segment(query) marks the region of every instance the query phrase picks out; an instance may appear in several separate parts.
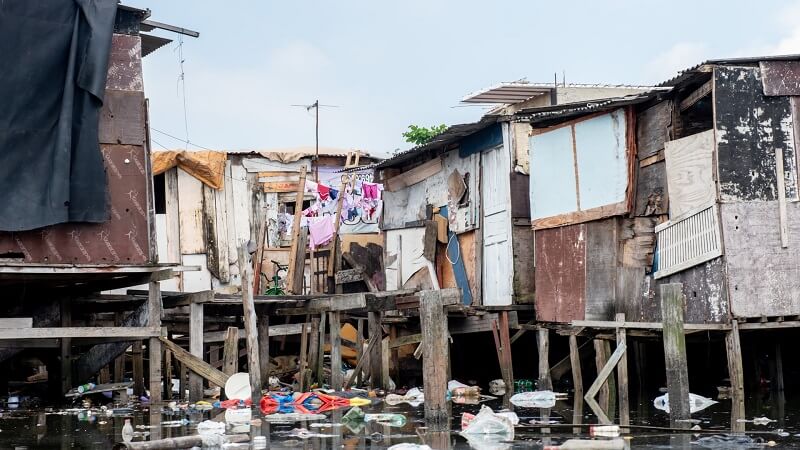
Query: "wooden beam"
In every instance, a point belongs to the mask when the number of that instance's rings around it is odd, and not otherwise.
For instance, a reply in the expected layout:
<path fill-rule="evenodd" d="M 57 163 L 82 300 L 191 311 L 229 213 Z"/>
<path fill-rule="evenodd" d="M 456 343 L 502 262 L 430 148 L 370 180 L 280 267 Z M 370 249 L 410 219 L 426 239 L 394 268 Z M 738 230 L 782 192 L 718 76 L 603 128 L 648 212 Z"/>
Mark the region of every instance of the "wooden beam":
<path fill-rule="evenodd" d="M 580 400 L 583 395 L 583 386 L 581 368 L 581 363 L 579 349 L 577 342 L 577 336 L 573 334 L 569 336 L 569 345 L 570 351 L 569 358 L 571 367 L 573 382 L 575 402 L 575 407 L 573 413 L 573 423 L 580 424 L 583 417 L 582 411 L 583 407 L 583 402 Z M 578 433 L 580 433 L 580 429 L 578 427 Z M 576 432 L 574 428 L 572 432 Z"/>
<path fill-rule="evenodd" d="M 271 326 L 270 319 L 268 314 L 261 314 L 258 320 L 257 326 L 258 332 L 259 345 L 258 349 L 260 353 L 259 358 L 262 385 L 268 387 L 269 383 L 270 363 L 270 337 L 273 336 L 273 329 L 276 329 L 274 335 L 278 335 L 279 331 L 288 331 L 287 325 L 281 325 Z M 283 333 L 284 337 L 288 333 Z M 245 332 L 246 330 L 241 330 Z"/>
<path fill-rule="evenodd" d="M 447 322 L 443 309 L 441 298 L 438 291 L 423 291 L 420 297 L 420 321 L 423 337 L 423 380 L 425 396 L 425 419 L 431 428 L 449 427 L 449 403 L 447 399 L 447 391 L 449 359 L 449 347 L 447 327 Z"/>
<path fill-rule="evenodd" d="M 633 322 L 627 321 L 623 322 L 613 321 L 602 321 L 580 320 L 571 321 L 571 325 L 575 327 L 598 328 L 618 329 L 617 328 L 636 329 L 663 330 L 663 323 L 659 322 Z M 683 330 L 701 330 L 722 331 L 730 329 L 730 325 L 719 323 L 698 324 L 690 323 L 686 323 Z M 800 321 L 796 324 L 800 327 Z"/>
<path fill-rule="evenodd" d="M 624 426 L 630 425 L 630 410 L 628 386 L 628 378 L 627 353 L 624 352 L 617 367 L 617 377 L 618 401 L 620 424 Z M 626 332 L 625 328 L 617 328 L 616 335 L 617 346 L 622 345 L 627 345 Z M 617 313 L 614 319 L 618 322 L 625 322 L 625 313 Z"/>
<path fill-rule="evenodd" d="M 539 367 L 539 380 L 538 389 L 543 390 L 552 390 L 552 381 L 550 376 L 549 355 L 549 329 L 543 328 L 537 331 L 537 336 Z"/>
<path fill-rule="evenodd" d="M 190 337 L 189 350 L 192 355 L 202 360 L 204 356 L 203 345 L 203 316 L 203 303 L 192 303 L 190 306 Z M 189 402 L 196 402 L 203 399 L 203 380 L 198 373 L 189 373 Z"/>
<path fill-rule="evenodd" d="M 252 286 L 250 278 L 251 274 L 251 267 L 248 261 L 246 243 L 242 243 L 238 249 L 238 260 L 241 273 L 242 302 L 244 310 L 244 322 L 247 339 L 248 373 L 249 371 L 252 394 L 251 398 L 254 404 L 259 404 L 261 398 L 262 386 L 262 378 L 260 360 L 259 343 L 256 312 L 253 300 Z M 302 180 L 304 180 L 305 168 L 302 172 Z M 302 203 L 297 207 L 302 208 Z"/>
<path fill-rule="evenodd" d="M 60 341 L 61 351 L 60 358 L 61 368 L 60 372 L 61 378 L 61 393 L 65 394 L 73 387 L 72 372 L 73 368 L 72 359 L 72 347 L 70 338 L 62 338 Z M 62 327 L 69 327 L 71 324 L 71 309 L 67 299 L 61 299 L 60 303 L 61 313 L 61 323 Z M 30 324 L 18 328 L 28 328 L 32 326 L 32 318 Z"/>
<path fill-rule="evenodd" d="M 96 338 L 129 340 L 133 340 L 160 336 L 160 328 L 142 327 L 37 327 L 35 328 L 14 328 L 0 329 L 0 340 L 34 339 L 51 338 Z"/>
<path fill-rule="evenodd" d="M 389 179 L 385 180 L 384 185 L 387 191 L 394 192 L 415 184 L 429 178 L 442 170 L 442 160 L 439 156 L 433 159 Z"/>
<path fill-rule="evenodd" d="M 303 269 L 305 265 L 305 258 L 299 255 L 305 255 L 305 246 L 301 241 L 301 228 L 300 224 L 305 187 L 306 173 L 306 168 L 302 165 L 300 173 L 295 202 L 295 208 L 291 234 L 292 240 L 287 277 L 287 291 L 296 294 L 301 293 L 302 289 Z"/>
<path fill-rule="evenodd" d="M 785 190 L 785 177 L 783 151 L 781 147 L 775 147 L 776 172 L 777 188 L 777 192 L 779 207 L 779 224 L 781 243 L 781 248 L 788 248 L 789 243 L 787 210 Z"/>
<path fill-rule="evenodd" d="M 725 340 L 728 368 L 731 385 L 731 397 L 732 401 L 731 418 L 731 432 L 744 432 L 745 430 L 745 401 L 744 382 L 741 347 L 738 322 L 735 318 L 731 322 L 732 329 L 726 335 Z"/>
<path fill-rule="evenodd" d="M 132 358 L 133 362 L 132 367 L 132 373 L 134 385 L 133 392 L 137 398 L 144 395 L 144 374 L 143 351 L 142 342 L 139 340 L 133 343 L 132 348 Z"/>
<path fill-rule="evenodd" d="M 386 388 L 382 384 L 383 379 L 382 370 L 380 346 L 374 346 L 367 352 L 369 361 L 370 384 L 372 388 Z M 375 337 L 379 337 L 378 340 L 382 339 L 383 330 L 382 332 L 381 322 L 382 312 L 368 312 L 368 334 L 370 338 Z"/>
<path fill-rule="evenodd" d="M 184 366 L 195 373 L 199 374 L 205 379 L 217 386 L 223 387 L 230 376 L 212 367 L 201 359 L 196 357 L 162 335 L 159 339 L 166 349 L 172 352 L 174 358 L 181 362 Z"/>
<path fill-rule="evenodd" d="M 366 355 L 368 355 L 381 339 L 376 336 L 371 336 L 368 342 L 366 350 L 358 359 L 355 368 L 353 372 L 347 380 L 344 386 L 345 389 L 349 389 L 353 384 L 353 383 L 365 364 L 365 360 L 367 359 Z"/>
<path fill-rule="evenodd" d="M 238 370 L 238 357 L 239 353 L 238 349 L 239 329 L 235 327 L 229 327 L 226 332 L 226 337 L 224 342 L 223 357 L 223 373 L 229 376 L 235 374 Z"/>
<path fill-rule="evenodd" d="M 679 110 L 683 111 L 689 108 L 707 95 L 708 95 L 712 92 L 713 82 L 713 76 L 712 79 L 708 81 L 702 85 L 697 89 L 688 95 L 685 99 L 680 102 L 679 106 Z"/>
<path fill-rule="evenodd" d="M 685 299 L 683 295 L 681 283 L 660 284 L 661 306 L 664 326 L 663 331 L 663 339 L 667 384 L 670 408 L 670 422 L 673 427 L 681 426 L 690 416 L 689 387 L 686 348 L 685 337 L 683 328 Z"/>
<path fill-rule="evenodd" d="M 341 348 L 340 329 L 341 331 L 340 312 L 329 312 L 330 332 L 331 358 L 331 386 L 333 390 L 340 391 L 342 387 L 343 379 L 342 371 Z"/>
<path fill-rule="evenodd" d="M 162 360 L 162 348 L 156 336 L 151 336 L 148 341 L 149 371 L 148 377 L 150 394 L 150 400 L 152 404 L 160 404 L 162 400 L 162 374 L 161 370 Z M 157 331 L 159 337 L 161 334 L 161 320 L 163 311 L 162 299 L 159 282 L 151 281 L 148 287 L 148 327 Z"/>
<path fill-rule="evenodd" d="M 605 383 L 616 365 L 625 352 L 626 348 L 625 344 L 617 345 L 617 348 L 600 371 L 596 379 L 589 388 L 584 396 L 586 402 L 597 416 L 600 424 L 611 424 L 610 420 L 600 407 L 595 398 L 598 392 Z"/>
<path fill-rule="evenodd" d="M 345 311 L 367 307 L 367 296 L 371 294 L 359 293 L 345 294 L 334 295 L 324 298 L 316 298 L 309 300 L 305 306 L 294 308 L 279 308 L 275 311 L 277 315 L 295 315 L 316 314 L 334 311 Z"/>

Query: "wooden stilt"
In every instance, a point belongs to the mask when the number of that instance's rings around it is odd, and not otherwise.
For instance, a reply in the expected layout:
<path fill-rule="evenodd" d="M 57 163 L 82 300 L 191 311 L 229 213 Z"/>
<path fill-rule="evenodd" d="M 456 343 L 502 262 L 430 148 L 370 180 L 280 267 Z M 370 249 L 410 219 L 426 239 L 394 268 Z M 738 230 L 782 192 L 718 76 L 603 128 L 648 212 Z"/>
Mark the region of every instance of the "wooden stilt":
<path fill-rule="evenodd" d="M 61 394 L 67 393 L 73 386 L 72 373 L 72 365 L 71 338 L 62 338 L 60 341 L 60 365 L 61 381 L 60 388 Z M 71 309 L 68 299 L 62 299 L 60 305 L 61 323 L 62 327 L 71 327 Z"/>
<path fill-rule="evenodd" d="M 132 373 L 134 385 L 133 388 L 134 395 L 137 397 L 144 395 L 144 373 L 143 350 L 142 341 L 134 341 L 132 348 L 132 356 L 133 362 Z"/>
<path fill-rule="evenodd" d="M 731 418 L 731 430 L 734 432 L 745 432 L 745 423 L 740 420 L 745 419 L 745 398 L 741 346 L 739 334 L 738 321 L 734 318 L 731 322 L 731 329 L 727 334 L 725 339 L 728 364 L 729 376 L 731 383 L 731 397 L 732 401 Z"/>
<path fill-rule="evenodd" d="M 172 400 L 172 395 L 173 386 L 172 382 L 173 376 L 172 353 L 168 350 L 164 350 L 164 400 Z"/>
<path fill-rule="evenodd" d="M 552 381 L 550 376 L 549 355 L 549 329 L 544 328 L 540 328 L 537 332 L 538 353 L 539 365 L 539 371 L 538 390 L 552 390 Z"/>
<path fill-rule="evenodd" d="M 157 405 L 162 402 L 162 347 L 158 337 L 149 338 L 148 346 L 149 358 L 149 379 L 150 401 L 151 405 Z M 148 324 L 149 326 L 161 329 L 161 325 L 162 311 L 163 307 L 159 282 L 150 282 L 148 292 Z"/>
<path fill-rule="evenodd" d="M 310 385 L 314 383 L 319 383 L 319 379 L 317 373 L 317 359 L 319 351 L 319 325 L 320 319 L 315 316 L 311 318 L 309 341 L 309 346 L 307 359 L 310 370 Z"/>
<path fill-rule="evenodd" d="M 605 352 L 605 346 L 602 340 L 596 338 L 593 342 L 595 351 L 595 364 L 598 374 L 607 363 L 607 355 Z M 607 414 L 609 406 L 609 387 L 607 382 L 604 382 L 600 387 L 598 403 L 603 412 Z"/>
<path fill-rule="evenodd" d="M 368 354 L 370 369 L 370 384 L 372 388 L 384 388 L 383 381 L 381 357 L 381 345 L 376 345 Z M 368 333 L 371 339 L 374 336 L 381 336 L 382 340 L 381 313 L 379 312 L 368 312 Z"/>
<path fill-rule="evenodd" d="M 774 382 L 775 388 L 778 392 L 784 392 L 784 376 L 782 358 L 782 353 L 781 344 L 779 340 L 775 346 L 775 358 L 776 374 Z"/>
<path fill-rule="evenodd" d="M 238 327 L 228 327 L 225 337 L 223 352 L 223 361 L 222 370 L 225 374 L 230 375 L 237 373 L 238 369 L 239 348 L 238 350 L 239 332 Z"/>
<path fill-rule="evenodd" d="M 612 374 L 615 366 L 626 350 L 626 344 L 620 344 L 609 358 L 604 366 L 598 370 L 598 374 L 595 380 L 584 395 L 584 399 L 592 411 L 597 415 L 598 419 L 601 424 L 610 424 L 612 422 L 604 411 L 594 398 Z"/>
<path fill-rule="evenodd" d="M 258 318 L 257 324 L 259 347 L 259 359 L 262 387 L 265 387 L 269 385 L 270 364 L 270 338 L 269 334 L 270 322 L 269 314 L 263 313 Z"/>
<path fill-rule="evenodd" d="M 389 359 L 389 366 L 391 369 L 391 376 L 399 385 L 399 348 L 393 348 L 388 351 L 390 352 Z M 395 325 L 391 325 L 389 331 L 390 331 L 389 338 L 391 340 L 396 339 L 397 335 L 397 328 Z M 388 341 L 387 346 L 388 348 Z"/>
<path fill-rule="evenodd" d="M 425 419 L 432 431 L 436 431 L 440 428 L 447 428 L 449 424 L 449 413 L 447 397 L 447 367 L 449 363 L 449 351 L 447 319 L 443 309 L 442 298 L 439 291 L 423 291 L 420 295 L 420 303 L 419 307 L 423 349 L 423 377 L 425 397 Z"/>
<path fill-rule="evenodd" d="M 663 338 L 667 384 L 670 408 L 670 421 L 672 427 L 680 427 L 684 425 L 686 420 L 690 418 L 688 372 L 684 326 L 684 297 L 682 291 L 682 283 L 670 283 L 660 285 L 663 331 Z"/>
<path fill-rule="evenodd" d="M 188 370 L 183 362 L 177 361 L 178 388 L 179 392 L 178 399 L 183 400 L 188 400 L 187 393 L 187 374 Z"/>
<path fill-rule="evenodd" d="M 331 356 L 331 388 L 338 392 L 342 389 L 343 379 L 341 353 L 341 344 L 340 331 L 341 327 L 340 320 L 340 311 L 329 312 L 330 330 Z"/>
<path fill-rule="evenodd" d="M 577 336 L 573 334 L 569 335 L 570 361 L 574 390 L 573 423 L 577 425 L 582 424 L 583 414 L 583 384 L 579 348 L 577 342 Z M 581 433 L 580 427 L 573 428 L 573 433 Z"/>
<path fill-rule="evenodd" d="M 120 383 L 124 381 L 125 371 L 125 363 L 126 353 L 124 350 L 119 356 L 114 359 L 114 375 L 113 375 L 115 383 Z M 122 326 L 123 322 L 123 313 L 119 312 L 115 312 L 115 326 Z"/>
<path fill-rule="evenodd" d="M 327 314 L 323 312 L 320 316 L 320 326 L 318 350 L 319 353 L 316 359 L 316 367 L 317 379 L 320 386 L 324 383 L 324 358 L 327 327 Z"/>
<path fill-rule="evenodd" d="M 203 349 L 204 317 L 204 308 L 202 303 L 192 302 L 190 305 L 190 337 L 189 352 L 200 359 L 204 359 Z M 192 372 L 189 375 L 189 402 L 195 402 L 203 399 L 203 379 L 199 374 Z"/>
<path fill-rule="evenodd" d="M 252 291 L 252 287 L 250 270 L 251 270 L 247 255 L 246 244 L 242 244 L 238 249 L 238 261 L 241 273 L 242 300 L 244 312 L 244 323 L 247 336 L 246 337 L 248 364 L 248 368 L 252 393 L 252 400 L 253 404 L 259 404 L 262 394 L 262 380 L 260 360 L 259 341 L 256 314 Z M 302 202 L 297 207 L 301 207 Z"/>
<path fill-rule="evenodd" d="M 381 371 L 383 378 L 382 384 L 388 389 L 391 385 L 390 378 L 390 357 L 389 340 L 389 335 L 381 340 Z"/>
<path fill-rule="evenodd" d="M 298 380 L 299 388 L 299 392 L 305 392 L 308 387 L 308 380 L 307 373 L 308 361 L 307 357 L 308 347 L 308 336 L 306 327 L 308 326 L 307 322 L 304 322 L 301 327 L 301 342 L 299 355 L 300 359 L 299 364 Z"/>
<path fill-rule="evenodd" d="M 509 324 L 508 311 L 501 311 L 499 314 L 499 323 L 500 327 L 499 334 L 501 344 L 503 352 L 503 364 L 506 368 L 505 374 L 507 379 L 503 379 L 506 385 L 506 392 L 514 392 L 514 382 L 513 363 L 510 334 L 509 333 Z"/>
<path fill-rule="evenodd" d="M 625 426 L 630 424 L 630 411 L 628 385 L 628 379 L 627 352 L 622 355 L 617 367 L 617 382 L 618 394 L 619 416 L 619 424 Z M 626 337 L 626 332 L 625 328 L 617 328 L 616 333 L 617 345 L 623 344 L 627 346 Z M 617 313 L 615 319 L 618 322 L 625 322 L 625 313 Z"/>
<path fill-rule="evenodd" d="M 617 385 L 615 373 L 612 371 L 608 378 L 606 383 L 608 388 L 608 405 L 606 412 L 613 420 L 616 416 L 617 406 Z M 611 346 L 611 342 L 607 340 L 603 340 L 604 352 L 605 357 L 608 358 L 612 353 Z M 623 352 L 623 358 L 625 355 Z"/>
<path fill-rule="evenodd" d="M 360 362 L 365 355 L 364 346 L 364 337 L 363 332 L 364 324 L 364 320 L 358 318 L 357 323 L 357 360 Z M 354 372 L 355 377 L 356 385 L 360 385 L 363 381 L 362 372 L 362 368 L 358 367 Z"/>

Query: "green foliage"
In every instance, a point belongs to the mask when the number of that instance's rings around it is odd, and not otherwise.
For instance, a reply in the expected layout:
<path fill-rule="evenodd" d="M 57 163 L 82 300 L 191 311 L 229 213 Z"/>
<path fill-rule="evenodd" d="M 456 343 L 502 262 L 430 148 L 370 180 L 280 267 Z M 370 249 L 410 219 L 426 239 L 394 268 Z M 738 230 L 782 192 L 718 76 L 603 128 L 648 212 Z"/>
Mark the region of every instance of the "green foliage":
<path fill-rule="evenodd" d="M 432 138 L 446 130 L 448 126 L 441 124 L 437 126 L 425 127 L 414 125 L 409 125 L 409 130 L 402 134 L 406 141 L 415 145 L 421 145 L 429 142 Z"/>

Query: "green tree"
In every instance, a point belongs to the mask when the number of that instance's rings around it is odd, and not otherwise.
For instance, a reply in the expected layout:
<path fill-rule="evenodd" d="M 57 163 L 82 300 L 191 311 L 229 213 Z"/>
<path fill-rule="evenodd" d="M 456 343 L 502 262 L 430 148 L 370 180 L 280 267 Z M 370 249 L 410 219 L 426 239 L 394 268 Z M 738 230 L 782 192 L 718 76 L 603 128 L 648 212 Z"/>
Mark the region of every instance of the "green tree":
<path fill-rule="evenodd" d="M 427 143 L 433 138 L 447 129 L 447 125 L 441 124 L 437 126 L 425 127 L 414 125 L 409 125 L 409 130 L 402 134 L 406 141 L 415 145 L 421 145 Z"/>

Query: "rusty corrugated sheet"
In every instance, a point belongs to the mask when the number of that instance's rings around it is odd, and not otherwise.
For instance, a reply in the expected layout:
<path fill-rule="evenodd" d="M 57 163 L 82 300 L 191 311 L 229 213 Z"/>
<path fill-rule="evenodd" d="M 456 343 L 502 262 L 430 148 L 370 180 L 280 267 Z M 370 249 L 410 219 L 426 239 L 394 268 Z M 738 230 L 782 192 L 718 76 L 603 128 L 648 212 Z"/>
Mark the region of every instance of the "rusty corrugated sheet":
<path fill-rule="evenodd" d="M 796 60 L 791 61 L 760 61 L 760 65 L 763 89 L 764 96 L 779 96 L 800 95 L 800 61 Z"/>
<path fill-rule="evenodd" d="M 583 320 L 585 315 L 586 275 L 585 271 L 586 253 L 586 224 L 576 224 L 562 227 L 535 231 L 535 249 L 536 265 L 535 274 L 537 319 L 541 321 L 568 323 L 573 320 Z"/>

